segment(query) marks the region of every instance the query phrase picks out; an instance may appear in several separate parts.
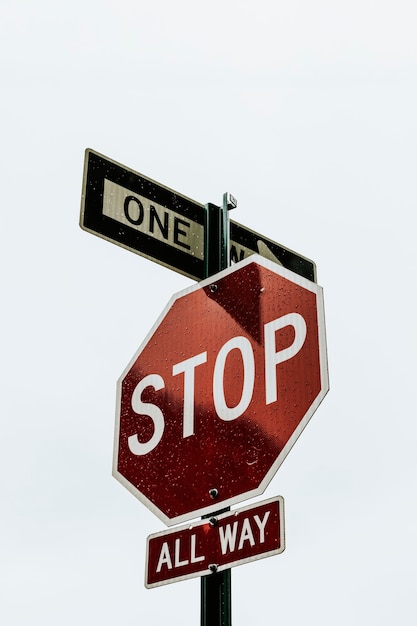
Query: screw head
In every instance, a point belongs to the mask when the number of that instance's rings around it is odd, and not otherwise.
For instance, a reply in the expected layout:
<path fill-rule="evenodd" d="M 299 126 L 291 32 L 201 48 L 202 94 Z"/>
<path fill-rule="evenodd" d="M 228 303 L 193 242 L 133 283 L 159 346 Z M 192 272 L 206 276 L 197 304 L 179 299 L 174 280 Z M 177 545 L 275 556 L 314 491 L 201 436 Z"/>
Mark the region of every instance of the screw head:
<path fill-rule="evenodd" d="M 209 494 L 212 499 L 218 498 L 219 492 L 217 488 L 213 488 L 209 490 Z"/>

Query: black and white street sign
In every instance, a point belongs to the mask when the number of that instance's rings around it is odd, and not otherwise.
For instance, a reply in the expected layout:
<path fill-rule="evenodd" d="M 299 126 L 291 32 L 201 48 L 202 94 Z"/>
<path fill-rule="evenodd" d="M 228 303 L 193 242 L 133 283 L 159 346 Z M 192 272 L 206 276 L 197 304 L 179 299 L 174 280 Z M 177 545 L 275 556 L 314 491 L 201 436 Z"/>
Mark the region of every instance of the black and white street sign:
<path fill-rule="evenodd" d="M 314 262 L 290 250 L 258 233 L 257 233 L 238 223 L 230 220 L 230 257 L 232 263 L 240 261 L 255 253 L 261 256 L 277 263 L 316 283 L 316 267 Z"/>
<path fill-rule="evenodd" d="M 80 225 L 85 230 L 107 240 L 196 280 L 204 279 L 204 247 L 206 210 L 204 205 L 189 198 L 87 148 L 85 156 Z M 254 253 L 259 254 L 274 261 L 312 281 L 316 280 L 315 264 L 310 260 L 235 222 L 230 221 L 230 253 L 232 263 L 239 261 Z"/>
<path fill-rule="evenodd" d="M 85 160 L 80 224 L 82 228 L 107 240 L 190 277 L 199 279 L 203 277 L 204 263 L 204 225 L 205 211 L 203 206 L 152 180 L 90 150 L 86 150 Z"/>

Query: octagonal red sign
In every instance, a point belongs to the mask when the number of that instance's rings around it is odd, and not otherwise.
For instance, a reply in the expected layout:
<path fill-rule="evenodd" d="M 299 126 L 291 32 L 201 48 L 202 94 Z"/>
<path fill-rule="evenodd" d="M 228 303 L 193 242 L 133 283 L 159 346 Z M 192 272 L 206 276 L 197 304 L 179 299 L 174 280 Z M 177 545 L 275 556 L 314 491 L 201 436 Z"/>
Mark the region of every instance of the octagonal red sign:
<path fill-rule="evenodd" d="M 328 381 L 322 288 L 279 265 L 258 256 L 253 256 L 173 296 L 157 322 L 118 381 L 118 388 L 113 475 L 169 526 L 220 509 L 263 492 L 328 390 Z"/>

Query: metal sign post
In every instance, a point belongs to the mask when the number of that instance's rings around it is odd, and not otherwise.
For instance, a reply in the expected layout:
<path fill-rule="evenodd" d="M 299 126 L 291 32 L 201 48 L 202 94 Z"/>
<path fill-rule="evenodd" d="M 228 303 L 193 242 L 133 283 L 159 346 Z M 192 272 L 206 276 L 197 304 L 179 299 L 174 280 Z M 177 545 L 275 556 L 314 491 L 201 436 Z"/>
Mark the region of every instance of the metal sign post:
<path fill-rule="evenodd" d="M 205 279 L 230 266 L 230 228 L 228 211 L 236 207 L 237 203 L 234 197 L 228 193 L 224 193 L 222 208 L 212 204 L 206 204 L 204 250 L 205 266 Z M 231 570 L 227 569 L 221 572 L 216 572 L 214 564 L 212 574 L 201 577 L 201 626 L 231 626 Z M 230 510 L 230 506 L 216 513 L 213 517 Z M 213 498 L 217 496 L 215 486 L 213 486 Z"/>

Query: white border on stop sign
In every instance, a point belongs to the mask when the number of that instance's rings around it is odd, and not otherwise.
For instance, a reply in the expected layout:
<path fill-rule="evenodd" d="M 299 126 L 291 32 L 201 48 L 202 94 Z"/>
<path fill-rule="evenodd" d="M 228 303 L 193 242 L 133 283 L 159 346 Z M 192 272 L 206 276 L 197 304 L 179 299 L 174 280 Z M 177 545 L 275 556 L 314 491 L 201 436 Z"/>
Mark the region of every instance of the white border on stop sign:
<path fill-rule="evenodd" d="M 116 417 L 113 453 L 113 476 L 129 491 L 150 510 L 169 527 L 184 522 L 194 519 L 218 510 L 233 505 L 260 495 L 265 491 L 281 465 L 329 390 L 329 384 L 326 335 L 323 291 L 322 287 L 282 266 L 259 255 L 255 254 L 173 295 L 152 327 L 117 381 L 116 408 Z M 121 397 L 121 388 L 123 380 L 173 305 L 175 301 L 213 283 L 254 262 L 317 295 L 318 340 L 321 383 L 321 390 L 316 398 L 260 484 L 258 488 L 231 498 L 173 518 L 169 518 L 142 493 L 123 476 L 117 470 L 120 427 L 119 428 Z"/>

